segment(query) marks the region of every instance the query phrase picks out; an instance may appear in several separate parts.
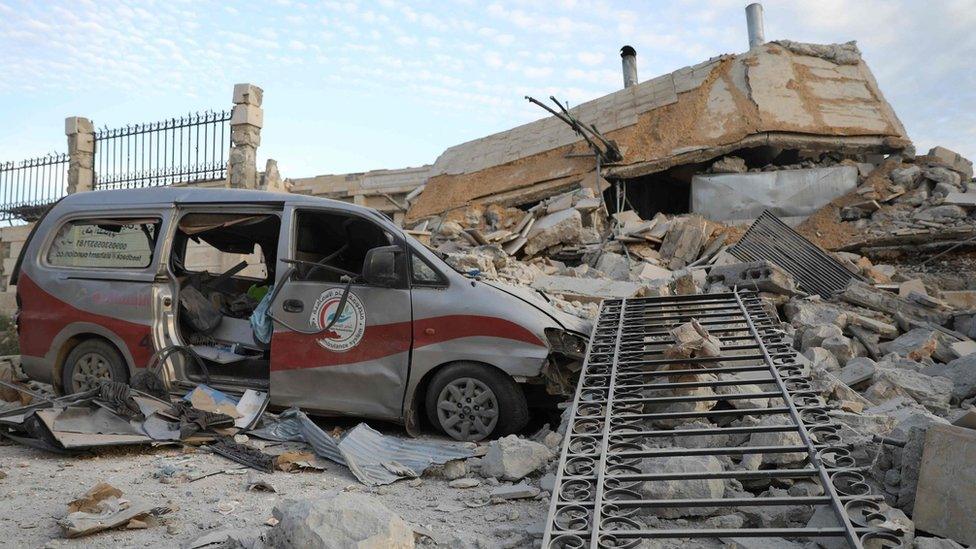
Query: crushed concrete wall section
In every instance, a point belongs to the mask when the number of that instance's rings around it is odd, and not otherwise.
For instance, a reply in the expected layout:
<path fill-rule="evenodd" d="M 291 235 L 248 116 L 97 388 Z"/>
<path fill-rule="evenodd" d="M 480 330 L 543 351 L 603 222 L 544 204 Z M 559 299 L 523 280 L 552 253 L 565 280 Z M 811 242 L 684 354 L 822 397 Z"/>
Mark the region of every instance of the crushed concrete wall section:
<path fill-rule="evenodd" d="M 608 177 L 632 178 L 661 171 L 677 165 L 708 160 L 740 148 L 764 145 L 846 152 L 894 152 L 909 145 L 905 129 L 881 93 L 872 74 L 853 43 L 824 46 L 772 42 L 738 55 L 724 55 L 621 90 L 570 109 L 582 122 L 591 123 L 619 145 L 625 160 L 603 172 Z M 584 153 L 588 150 L 568 126 L 550 117 L 447 149 L 431 167 L 429 184 L 407 214 L 408 222 L 500 194 L 521 191 L 557 192 L 577 184 L 594 166 L 591 158 L 566 158 L 567 153 Z"/>

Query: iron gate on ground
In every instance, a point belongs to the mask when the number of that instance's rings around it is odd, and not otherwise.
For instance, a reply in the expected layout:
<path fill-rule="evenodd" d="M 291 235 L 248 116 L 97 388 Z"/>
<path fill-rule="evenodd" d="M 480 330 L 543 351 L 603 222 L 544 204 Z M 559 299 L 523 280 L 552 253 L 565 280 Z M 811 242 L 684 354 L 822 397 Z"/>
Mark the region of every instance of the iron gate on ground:
<path fill-rule="evenodd" d="M 781 330 L 756 293 L 735 291 L 722 294 L 610 300 L 603 301 L 581 374 L 560 459 L 544 539 L 543 547 L 635 547 L 644 539 L 733 538 L 832 538 L 857 549 L 870 539 L 897 544 L 901 535 L 883 518 L 881 497 L 870 494 L 862 470 L 855 464 L 850 447 L 840 440 L 841 427 L 830 419 L 825 401 L 814 391 L 788 335 Z M 743 509 L 765 506 L 812 506 L 823 524 L 772 528 L 750 527 L 734 524 L 694 529 L 688 521 L 667 519 L 707 513 L 685 513 L 691 509 Z M 721 497 L 667 498 L 653 483 L 725 482 L 729 480 L 813 480 L 821 488 L 809 495 L 743 497 L 741 493 Z M 722 342 L 719 356 L 675 359 L 663 355 L 674 342 L 670 330 L 693 319 Z M 767 468 L 730 466 L 692 470 L 681 467 L 647 472 L 641 467 L 644 460 L 688 456 L 750 456 L 757 456 Z M 675 422 L 690 419 L 716 421 L 715 426 L 674 429 Z M 762 444 L 753 437 L 788 433 L 790 443 Z M 724 405 L 700 410 L 688 406 L 672 412 L 675 405 L 713 401 Z M 748 437 L 740 446 L 725 442 L 701 443 L 710 436 L 728 441 L 730 436 Z M 774 456 L 801 456 L 791 468 Z M 767 407 L 754 404 L 757 399 L 766 399 Z M 693 436 L 698 442 L 679 447 Z M 779 421 L 753 421 L 769 417 Z M 702 394 L 697 388 L 713 389 Z"/>

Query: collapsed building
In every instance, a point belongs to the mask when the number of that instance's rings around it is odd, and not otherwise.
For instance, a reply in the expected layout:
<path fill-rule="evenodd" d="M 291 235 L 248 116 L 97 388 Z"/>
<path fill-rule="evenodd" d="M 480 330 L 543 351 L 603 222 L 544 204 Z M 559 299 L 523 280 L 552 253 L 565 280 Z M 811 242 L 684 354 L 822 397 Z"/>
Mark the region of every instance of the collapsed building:
<path fill-rule="evenodd" d="M 576 118 L 596 127 L 619 146 L 623 159 L 600 170 L 599 177 L 617 184 L 610 192 L 623 192 L 634 209 L 647 219 L 657 212 L 682 213 L 707 207 L 707 187 L 721 182 L 693 181 L 696 175 L 708 171 L 713 159 L 729 155 L 741 159 L 727 171 L 740 172 L 758 168 L 818 162 L 824 154 L 858 158 L 899 152 L 910 146 L 903 126 L 883 96 L 871 72 L 853 43 L 823 46 L 781 41 L 764 44 L 739 55 L 725 55 L 644 82 L 634 83 L 618 91 L 569 109 Z M 554 116 L 449 148 L 432 164 L 427 186 L 407 212 L 408 223 L 472 203 L 523 206 L 583 184 L 597 186 L 594 161 L 580 136 Z M 763 205 L 790 209 L 790 193 L 802 192 L 805 181 L 782 178 L 775 187 L 793 186 Z M 763 175 L 746 176 L 737 195 L 753 195 L 748 187 L 761 185 Z M 693 198 L 694 191 L 705 193 L 697 202 Z"/>

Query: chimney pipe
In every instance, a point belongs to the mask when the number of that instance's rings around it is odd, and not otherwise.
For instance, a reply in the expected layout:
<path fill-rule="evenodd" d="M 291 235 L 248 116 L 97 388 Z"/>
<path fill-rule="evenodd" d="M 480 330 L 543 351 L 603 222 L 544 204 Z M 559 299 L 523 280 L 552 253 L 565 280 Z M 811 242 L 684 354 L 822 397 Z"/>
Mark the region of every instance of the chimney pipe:
<path fill-rule="evenodd" d="M 749 45 L 750 49 L 757 47 L 765 42 L 763 23 L 763 6 L 759 3 L 753 3 L 746 6 L 745 10 L 746 14 Z"/>
<path fill-rule="evenodd" d="M 625 89 L 638 83 L 638 78 L 636 62 L 636 51 L 633 47 L 626 45 L 621 48 L 620 53 L 622 61 L 622 66 L 624 85 Z"/>

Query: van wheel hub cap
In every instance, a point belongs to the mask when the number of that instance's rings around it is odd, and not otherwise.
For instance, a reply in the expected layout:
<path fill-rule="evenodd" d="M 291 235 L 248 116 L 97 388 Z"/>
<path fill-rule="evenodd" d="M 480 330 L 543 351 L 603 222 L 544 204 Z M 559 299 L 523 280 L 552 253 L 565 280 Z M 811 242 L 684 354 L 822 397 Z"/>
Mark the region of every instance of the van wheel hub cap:
<path fill-rule="evenodd" d="M 484 439 L 494 430 L 498 420 L 498 404 L 495 395 L 487 385 L 474 378 L 459 378 L 446 385 L 438 397 L 438 418 L 443 429 L 454 439 L 465 441 L 476 441 Z"/>
<path fill-rule="evenodd" d="M 98 388 L 100 380 L 111 380 L 112 378 L 108 360 L 100 354 L 94 353 L 87 353 L 81 357 L 75 365 L 72 375 L 72 385 L 75 392 Z"/>

